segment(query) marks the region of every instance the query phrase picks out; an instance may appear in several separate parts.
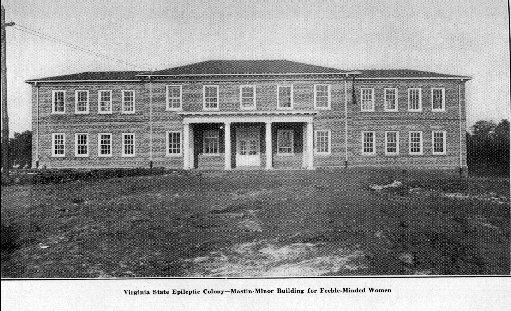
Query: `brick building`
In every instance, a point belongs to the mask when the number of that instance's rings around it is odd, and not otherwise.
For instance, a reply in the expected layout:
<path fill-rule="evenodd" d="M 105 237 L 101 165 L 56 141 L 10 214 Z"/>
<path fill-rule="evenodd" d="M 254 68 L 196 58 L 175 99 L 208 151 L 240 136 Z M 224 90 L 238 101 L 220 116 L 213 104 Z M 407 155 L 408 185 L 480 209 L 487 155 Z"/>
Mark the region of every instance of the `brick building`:
<path fill-rule="evenodd" d="M 322 167 L 384 167 L 454 169 L 466 168 L 465 132 L 466 124 L 465 83 L 469 77 L 412 70 L 372 70 L 348 71 L 288 61 L 274 60 L 270 61 L 208 61 L 152 72 L 90 72 L 30 80 L 32 91 L 33 166 L 52 168 L 164 167 L 170 168 L 227 169 L 250 167 L 272 169 L 310 169 Z"/>

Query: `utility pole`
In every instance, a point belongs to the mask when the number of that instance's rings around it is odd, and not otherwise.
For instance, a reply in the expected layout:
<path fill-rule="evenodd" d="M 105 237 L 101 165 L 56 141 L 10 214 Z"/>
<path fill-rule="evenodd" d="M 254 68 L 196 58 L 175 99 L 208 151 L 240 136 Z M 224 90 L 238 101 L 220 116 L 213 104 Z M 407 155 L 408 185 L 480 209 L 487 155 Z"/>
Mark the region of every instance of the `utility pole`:
<path fill-rule="evenodd" d="M 9 122 L 7 104 L 7 79 L 6 56 L 6 28 L 9 26 L 13 26 L 15 22 L 5 23 L 5 10 L 3 5 L 1 5 L 1 75 L 1 113 L 2 117 L 1 121 L 2 123 L 1 136 L 2 158 L 2 165 L 3 173 L 8 176 L 11 164 L 9 152 Z"/>

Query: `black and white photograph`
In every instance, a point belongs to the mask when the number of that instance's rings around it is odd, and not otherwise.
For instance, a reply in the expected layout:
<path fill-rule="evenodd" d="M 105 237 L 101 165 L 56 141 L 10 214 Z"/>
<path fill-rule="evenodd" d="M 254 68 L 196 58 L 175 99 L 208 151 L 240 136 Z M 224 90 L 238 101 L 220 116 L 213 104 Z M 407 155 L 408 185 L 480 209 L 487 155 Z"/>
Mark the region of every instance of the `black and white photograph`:
<path fill-rule="evenodd" d="M 503 289 L 510 288 L 510 51 L 509 2 L 500 0 L 382 0 L 326 1 L 294 0 L 270 1 L 2 0 L 1 143 L 1 277 L 6 310 L 29 305 L 12 293 L 21 286 L 64 286 L 104 288 L 127 304 L 166 295 L 168 310 L 186 309 L 187 301 L 204 297 L 222 297 L 217 308 L 231 297 L 310 297 L 356 297 L 388 303 L 413 281 L 414 286 L 435 287 L 427 282 L 490 282 L 486 290 L 510 307 L 511 301 Z M 306 303 L 287 308 L 310 310 L 320 306 Z M 467 306 L 475 294 L 464 293 L 461 299 Z M 397 287 L 385 286 L 385 280 L 400 282 Z M 166 287 L 151 287 L 152 281 L 164 282 Z M 105 288 L 130 283 L 118 291 Z M 317 281 L 317 288 L 302 285 Z M 255 288 L 251 282 L 268 285 Z M 278 287 L 271 282 L 288 282 Z"/>

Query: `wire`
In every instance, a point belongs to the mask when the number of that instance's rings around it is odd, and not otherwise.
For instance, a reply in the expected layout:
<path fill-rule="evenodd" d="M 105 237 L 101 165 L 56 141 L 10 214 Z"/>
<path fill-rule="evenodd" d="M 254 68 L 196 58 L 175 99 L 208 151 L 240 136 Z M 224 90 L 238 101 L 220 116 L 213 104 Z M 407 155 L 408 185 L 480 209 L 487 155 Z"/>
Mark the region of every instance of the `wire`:
<path fill-rule="evenodd" d="M 109 55 L 94 51 L 63 40 L 46 34 L 40 31 L 29 28 L 19 24 L 16 24 L 12 27 L 20 31 L 27 33 L 45 40 L 51 41 L 65 46 L 69 48 L 73 49 L 107 59 L 117 62 L 130 67 L 135 68 L 141 69 L 141 66 L 126 61 L 121 59 L 110 56 Z"/>

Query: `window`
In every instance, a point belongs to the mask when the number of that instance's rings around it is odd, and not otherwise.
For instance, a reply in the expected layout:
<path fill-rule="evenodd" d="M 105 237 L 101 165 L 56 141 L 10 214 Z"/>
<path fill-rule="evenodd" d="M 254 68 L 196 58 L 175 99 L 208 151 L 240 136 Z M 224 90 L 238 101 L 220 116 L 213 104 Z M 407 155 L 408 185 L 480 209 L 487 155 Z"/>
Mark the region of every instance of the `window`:
<path fill-rule="evenodd" d="M 78 133 L 76 134 L 75 135 L 75 156 L 80 157 L 86 157 L 89 155 L 88 146 L 88 134 L 84 133 Z"/>
<path fill-rule="evenodd" d="M 178 85 L 171 85 L 167 86 L 166 87 L 166 92 L 167 110 L 180 110 L 182 107 L 182 86 Z"/>
<path fill-rule="evenodd" d="M 98 156 L 103 157 L 108 157 L 112 155 L 112 134 L 106 133 L 102 133 L 98 134 Z"/>
<path fill-rule="evenodd" d="M 215 110 L 219 109 L 219 87 L 217 86 L 209 86 L 205 85 L 203 90 L 204 96 L 204 104 L 203 102 L 204 107 L 202 107 L 206 110 Z"/>
<path fill-rule="evenodd" d="M 277 131 L 277 153 L 280 154 L 293 154 L 294 152 L 294 130 L 281 129 Z"/>
<path fill-rule="evenodd" d="M 314 96 L 315 108 L 318 109 L 329 109 L 330 107 L 331 96 L 330 91 L 330 85 L 321 85 L 317 84 L 319 85 L 314 85 Z"/>
<path fill-rule="evenodd" d="M 385 88 L 384 91 L 384 110 L 387 111 L 398 111 L 397 93 L 397 89 L 395 88 Z"/>
<path fill-rule="evenodd" d="M 409 154 L 414 155 L 420 155 L 423 153 L 422 148 L 422 132 L 409 132 Z"/>
<path fill-rule="evenodd" d="M 98 101 L 99 99 L 98 106 L 98 113 L 103 114 L 111 114 L 112 112 L 112 91 L 108 90 L 102 90 L 98 92 Z"/>
<path fill-rule="evenodd" d="M 240 89 L 240 106 L 242 110 L 246 110 L 255 109 L 255 87 L 253 86 L 241 86 Z"/>
<path fill-rule="evenodd" d="M 389 131 L 385 132 L 385 154 L 388 155 L 395 155 L 399 154 L 399 132 L 395 131 Z"/>
<path fill-rule="evenodd" d="M 122 155 L 123 157 L 127 157 L 134 156 L 135 154 L 135 134 L 131 133 L 123 133 L 122 136 Z"/>
<path fill-rule="evenodd" d="M 88 114 L 89 112 L 89 91 L 85 90 L 79 90 L 75 91 L 75 113 L 78 114 Z"/>
<path fill-rule="evenodd" d="M 293 98 L 292 100 L 293 95 L 292 86 L 283 86 L 279 85 L 278 88 L 278 108 L 285 109 L 292 109 L 293 107 Z"/>
<path fill-rule="evenodd" d="M 203 137 L 203 153 L 206 154 L 218 154 L 219 152 L 219 131 L 217 130 L 208 130 L 204 132 Z"/>
<path fill-rule="evenodd" d="M 330 154 L 331 150 L 330 149 L 331 144 L 330 131 L 326 130 L 319 130 L 315 132 L 315 149 L 317 154 Z"/>
<path fill-rule="evenodd" d="M 168 132 L 167 133 L 167 148 L 166 155 L 169 156 L 176 155 L 180 155 L 181 153 L 181 144 L 182 146 L 181 137 L 181 132 L 175 131 L 170 131 Z"/>
<path fill-rule="evenodd" d="M 65 155 L 65 134 L 61 133 L 53 133 L 52 136 L 52 156 L 55 157 L 64 157 Z"/>
<path fill-rule="evenodd" d="M 365 155 L 374 155 L 375 153 L 375 132 L 362 132 L 362 154 Z"/>
<path fill-rule="evenodd" d="M 374 89 L 372 88 L 362 88 L 361 91 L 361 111 L 374 111 Z"/>
<path fill-rule="evenodd" d="M 441 88 L 433 88 L 431 91 L 432 111 L 445 111 L 445 89 Z"/>
<path fill-rule="evenodd" d="M 65 113 L 65 91 L 53 91 L 52 94 L 52 113 L 59 114 L 61 114 Z"/>
<path fill-rule="evenodd" d="M 408 111 L 418 111 L 418 112 L 422 111 L 422 106 L 421 89 L 419 88 L 410 88 L 412 89 L 408 89 Z"/>
<path fill-rule="evenodd" d="M 433 154 L 436 155 L 445 155 L 446 153 L 446 132 L 444 131 L 433 131 L 432 134 Z"/>
<path fill-rule="evenodd" d="M 135 112 L 135 92 L 131 90 L 123 90 L 122 93 L 122 109 L 123 113 L 130 114 Z"/>

